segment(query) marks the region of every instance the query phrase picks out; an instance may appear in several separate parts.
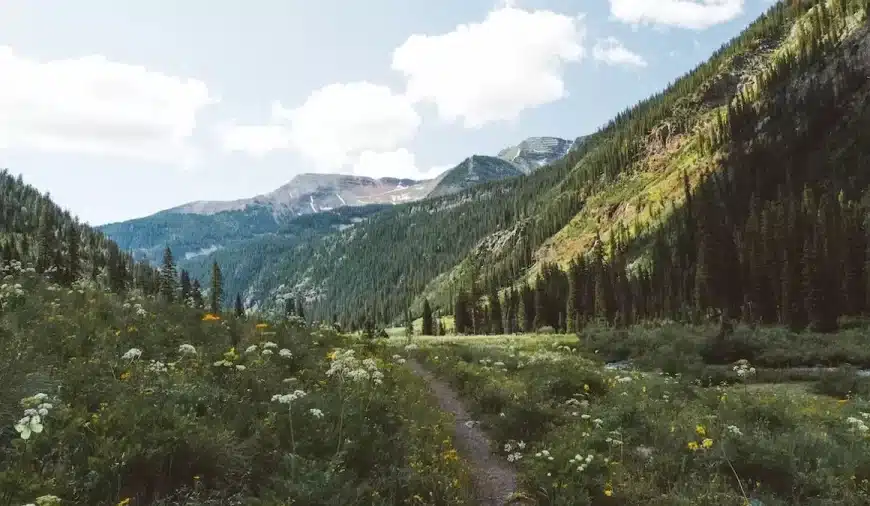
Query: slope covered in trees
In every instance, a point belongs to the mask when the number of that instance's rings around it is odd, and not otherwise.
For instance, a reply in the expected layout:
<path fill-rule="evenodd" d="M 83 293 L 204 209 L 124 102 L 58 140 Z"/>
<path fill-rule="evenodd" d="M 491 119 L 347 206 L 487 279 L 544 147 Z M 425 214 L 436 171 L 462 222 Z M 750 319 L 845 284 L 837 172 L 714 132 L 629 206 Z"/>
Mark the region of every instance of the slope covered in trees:
<path fill-rule="evenodd" d="M 669 238 L 658 249 L 683 251 L 697 247 L 695 234 L 679 240 L 689 245 L 671 247 L 687 194 L 697 193 L 689 208 L 727 204 L 729 209 L 749 209 L 750 202 L 775 200 L 782 174 L 789 173 L 789 189 L 802 195 L 804 186 L 840 186 L 840 178 L 824 167 L 835 167 L 846 177 L 857 177 L 863 135 L 860 112 L 865 100 L 861 77 L 866 75 L 866 2 L 861 0 L 780 2 L 705 62 L 659 94 L 618 115 L 569 156 L 526 177 L 480 186 L 456 195 L 394 208 L 355 230 L 301 248 L 276 269 L 275 280 L 254 286 L 253 295 L 267 301 L 286 290 L 310 298 L 318 316 L 338 315 L 348 324 L 370 314 L 381 322 L 400 321 L 409 305 L 416 317 L 422 310 L 423 297 L 445 312 L 452 310 L 458 290 L 468 290 L 474 280 L 482 293 L 513 287 L 518 279 L 535 286 L 537 277 L 555 263 L 562 271 L 579 255 L 601 248 L 603 258 L 611 258 L 610 243 L 626 266 L 663 265 L 659 258 L 649 262 L 655 237 Z M 721 180 L 740 188 L 726 199 L 710 192 Z M 813 176 L 786 167 L 790 164 L 804 164 L 814 160 Z M 862 189 L 860 177 L 850 187 L 851 200 Z M 818 100 L 839 106 L 821 110 Z M 638 276 L 618 276 L 639 285 Z M 804 155 L 813 147 L 815 155 L 808 160 Z"/>

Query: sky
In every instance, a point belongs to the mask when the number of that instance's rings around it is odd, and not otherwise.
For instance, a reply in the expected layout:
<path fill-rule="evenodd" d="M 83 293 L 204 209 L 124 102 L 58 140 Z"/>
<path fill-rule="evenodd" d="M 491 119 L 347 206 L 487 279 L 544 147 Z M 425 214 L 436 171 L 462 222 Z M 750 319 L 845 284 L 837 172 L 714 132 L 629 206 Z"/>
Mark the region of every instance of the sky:
<path fill-rule="evenodd" d="M 195 200 L 232 200 L 270 192 L 304 171 L 419 178 L 435 176 L 473 154 L 492 154 L 532 136 L 575 137 L 592 133 L 619 112 L 654 93 L 701 62 L 771 6 L 772 0 L 251 0 L 150 0 L 142 3 L 111 0 L 0 0 L 0 165 L 41 190 L 82 220 L 97 225 L 139 217 Z"/>

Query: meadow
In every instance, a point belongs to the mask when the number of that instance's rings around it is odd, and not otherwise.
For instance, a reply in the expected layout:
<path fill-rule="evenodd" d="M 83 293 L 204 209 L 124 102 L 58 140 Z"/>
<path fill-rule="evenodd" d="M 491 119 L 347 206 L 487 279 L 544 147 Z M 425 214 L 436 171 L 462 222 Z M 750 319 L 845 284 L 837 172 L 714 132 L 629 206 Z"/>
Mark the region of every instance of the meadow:
<path fill-rule="evenodd" d="M 131 293 L 119 298 L 85 282 L 68 289 L 47 281 L 30 269 L 15 263 L 3 266 L 0 294 L 0 467 L 0 505 L 291 505 L 457 505 L 472 504 L 468 470 L 452 445 L 452 427 L 449 417 L 426 403 L 425 385 L 392 357 L 384 346 L 350 339 L 327 327 L 311 326 L 298 319 L 269 321 L 243 320 L 148 300 Z"/>
<path fill-rule="evenodd" d="M 716 373 L 724 380 L 713 385 L 697 376 L 637 368 L 619 370 L 605 365 L 606 349 L 587 351 L 582 342 L 603 344 L 591 336 L 544 336 L 417 338 L 406 348 L 413 358 L 454 387 L 476 417 L 469 423 L 483 427 L 492 438 L 494 450 L 516 467 L 521 477 L 519 495 L 539 505 L 783 505 L 857 505 L 870 503 L 870 402 L 856 392 L 828 395 L 817 393 L 818 387 L 848 376 L 842 371 L 809 383 L 773 383 L 758 378 L 760 370 L 750 361 L 738 360 Z M 647 336 L 670 335 L 675 329 L 665 325 L 664 329 L 649 327 Z M 703 350 L 705 338 L 697 337 L 697 350 Z M 650 353 L 636 355 L 654 363 Z"/>

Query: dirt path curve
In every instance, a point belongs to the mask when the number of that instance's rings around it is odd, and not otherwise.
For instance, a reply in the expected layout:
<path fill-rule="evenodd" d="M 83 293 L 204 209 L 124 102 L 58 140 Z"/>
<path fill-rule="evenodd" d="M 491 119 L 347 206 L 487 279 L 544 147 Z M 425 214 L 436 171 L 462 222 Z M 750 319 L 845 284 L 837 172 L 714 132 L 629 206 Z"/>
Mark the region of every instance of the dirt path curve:
<path fill-rule="evenodd" d="M 510 497 L 516 490 L 516 472 L 502 459 L 492 454 L 490 440 L 478 426 L 469 428 L 465 423 L 471 419 L 466 409 L 453 390 L 444 382 L 438 379 L 417 362 L 409 359 L 406 364 L 414 373 L 426 381 L 440 405 L 441 410 L 455 415 L 455 433 L 457 449 L 471 465 L 477 500 L 481 506 L 502 506 L 508 504 Z"/>

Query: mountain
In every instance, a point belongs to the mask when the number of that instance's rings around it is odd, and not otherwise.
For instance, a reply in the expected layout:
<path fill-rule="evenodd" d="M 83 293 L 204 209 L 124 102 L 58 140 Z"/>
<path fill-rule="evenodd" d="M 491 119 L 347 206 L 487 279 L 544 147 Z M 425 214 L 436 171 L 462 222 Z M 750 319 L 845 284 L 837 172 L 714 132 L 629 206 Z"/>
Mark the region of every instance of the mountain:
<path fill-rule="evenodd" d="M 337 174 L 301 174 L 274 191 L 250 198 L 227 201 L 202 201 L 192 202 L 145 217 L 101 226 L 100 230 L 116 241 L 123 250 L 132 252 L 136 258 L 156 263 L 161 261 L 164 248 L 168 246 L 182 263 L 221 251 L 224 258 L 240 258 L 241 252 L 262 249 L 265 243 L 288 245 L 279 230 L 296 218 L 315 213 L 328 212 L 346 207 L 374 206 L 360 213 L 340 211 L 334 226 L 349 226 L 347 219 L 359 219 L 381 209 L 381 205 L 393 205 L 418 201 L 428 197 L 450 194 L 481 183 L 523 175 L 518 164 L 495 157 L 474 155 L 436 178 L 425 180 L 369 177 Z M 520 160 L 535 156 L 540 160 L 560 157 L 569 142 L 561 139 L 539 138 L 544 140 L 527 139 L 520 144 L 522 153 L 515 157 Z M 312 237 L 308 232 L 329 233 L 334 229 L 319 226 L 325 222 L 303 220 L 290 227 L 299 232 L 298 223 L 310 223 L 316 228 L 303 234 L 308 240 Z M 543 146 L 551 146 L 547 154 Z"/>
<path fill-rule="evenodd" d="M 315 306 L 313 314 L 328 318 L 337 313 L 345 324 L 372 317 L 384 323 L 401 319 L 409 307 L 417 315 L 425 297 L 442 313 L 452 313 L 457 294 L 474 286 L 478 292 L 529 288 L 551 297 L 553 327 L 565 328 L 565 296 L 569 288 L 567 269 L 581 258 L 591 274 L 574 277 L 590 293 L 572 304 L 585 304 L 584 317 L 631 318 L 636 316 L 681 319 L 693 308 L 701 314 L 724 305 L 729 314 L 753 314 L 735 301 L 744 290 L 768 307 L 820 307 L 820 298 L 804 303 L 762 299 L 765 288 L 782 297 L 781 280 L 795 278 L 802 287 L 831 277 L 842 293 L 840 263 L 831 261 L 853 250 L 848 280 L 862 279 L 865 267 L 858 268 L 863 239 L 850 245 L 821 241 L 826 236 L 814 227 L 820 208 L 836 237 L 864 237 L 865 233 L 854 230 L 854 211 L 870 201 L 870 173 L 860 169 L 870 163 L 868 79 L 870 56 L 866 1 L 848 0 L 832 8 L 820 1 L 780 2 L 702 64 L 659 93 L 625 111 L 579 143 L 562 158 L 523 177 L 511 177 L 442 196 L 392 207 L 351 229 L 301 245 L 276 266 L 271 276 L 251 285 L 247 298 L 268 305 L 288 294 L 303 296 Z M 825 258 L 825 277 L 808 279 L 798 274 L 820 256 Z M 774 278 L 760 279 L 758 265 L 789 265 L 789 275 L 777 271 Z M 758 229 L 778 231 L 759 244 Z M 812 294 L 839 293 L 819 286 Z M 799 224 L 779 225 L 799 218 Z"/>
<path fill-rule="evenodd" d="M 479 184 L 524 175 L 513 163 L 500 158 L 487 156 L 474 155 L 466 159 L 458 165 L 441 176 L 437 184 L 427 196 L 432 197 L 438 197 L 458 192 Z"/>
<path fill-rule="evenodd" d="M 498 153 L 498 158 L 510 162 L 526 175 L 541 167 L 547 165 L 567 155 L 571 149 L 575 149 L 582 141 L 582 137 L 573 142 L 564 139 L 553 137 L 532 137 L 515 146 L 508 147 Z"/>
<path fill-rule="evenodd" d="M 288 183 L 269 193 L 251 198 L 232 201 L 203 201 L 193 202 L 165 211 L 173 213 L 210 215 L 228 211 L 243 211 L 249 207 L 268 207 L 277 216 L 295 216 L 334 209 L 343 206 L 356 206 L 372 204 L 392 204 L 417 200 L 426 196 L 436 184 L 435 180 L 418 181 L 410 179 L 382 178 L 378 179 L 353 175 L 304 173 L 296 176 Z"/>

